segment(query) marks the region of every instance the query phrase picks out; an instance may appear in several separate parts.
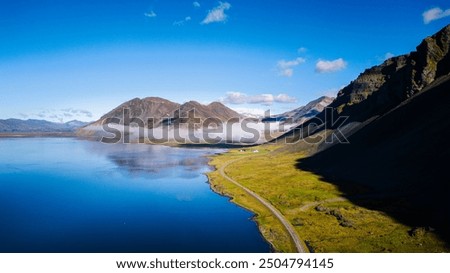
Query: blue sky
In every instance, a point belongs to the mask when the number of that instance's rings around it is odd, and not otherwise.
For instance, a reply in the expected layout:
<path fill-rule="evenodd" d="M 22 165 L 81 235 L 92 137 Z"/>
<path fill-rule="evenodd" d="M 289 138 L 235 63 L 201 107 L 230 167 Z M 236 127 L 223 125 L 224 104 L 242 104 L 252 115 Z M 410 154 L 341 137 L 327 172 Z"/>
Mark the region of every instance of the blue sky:
<path fill-rule="evenodd" d="M 322 95 L 334 95 L 340 87 L 346 85 L 368 67 L 381 63 L 386 56 L 403 54 L 413 50 L 420 41 L 450 23 L 450 1 L 413 1 L 408 0 L 363 2 L 351 0 L 293 1 L 259 1 L 227 0 L 222 2 L 209 0 L 199 1 L 174 0 L 120 1 L 25 1 L 0 1 L 0 118 L 38 118 L 56 121 L 81 120 L 94 120 L 121 103 L 135 97 L 159 96 L 181 103 L 192 99 L 205 103 L 220 100 L 233 108 L 250 112 L 270 109 L 274 112 L 281 112 L 295 108 Z"/>

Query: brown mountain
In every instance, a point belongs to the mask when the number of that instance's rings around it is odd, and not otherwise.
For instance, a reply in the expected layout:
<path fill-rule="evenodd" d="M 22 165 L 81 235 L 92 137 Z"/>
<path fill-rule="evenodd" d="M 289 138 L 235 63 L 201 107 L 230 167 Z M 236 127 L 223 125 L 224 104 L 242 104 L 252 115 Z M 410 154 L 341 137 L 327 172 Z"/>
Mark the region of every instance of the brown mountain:
<path fill-rule="evenodd" d="M 100 125 L 106 122 L 112 122 L 112 118 L 120 119 L 122 125 L 124 121 L 124 111 L 128 111 L 130 120 L 133 125 L 141 125 L 140 120 L 144 122 L 144 125 L 150 128 L 164 125 L 194 122 L 206 120 L 208 118 L 213 118 L 222 122 L 234 118 L 239 118 L 239 114 L 219 102 L 214 102 L 210 104 L 206 105 L 201 104 L 195 101 L 190 101 L 180 105 L 180 104 L 158 97 L 150 97 L 142 99 L 136 98 L 126 102 L 104 115 L 97 121 L 90 125 Z M 149 119 L 153 119 L 153 125 L 149 123 Z"/>
<path fill-rule="evenodd" d="M 146 126 L 149 117 L 155 119 L 155 124 L 158 125 L 164 117 L 165 118 L 170 117 L 176 109 L 180 108 L 180 104 L 172 102 L 168 100 L 162 98 L 156 97 L 148 97 L 143 99 L 135 98 L 120 105 L 111 111 L 102 116 L 102 117 L 92 125 L 100 125 L 109 119 L 116 118 L 120 119 L 122 125 L 124 120 L 124 114 L 125 108 L 129 113 L 130 118 L 137 118 L 145 122 Z"/>

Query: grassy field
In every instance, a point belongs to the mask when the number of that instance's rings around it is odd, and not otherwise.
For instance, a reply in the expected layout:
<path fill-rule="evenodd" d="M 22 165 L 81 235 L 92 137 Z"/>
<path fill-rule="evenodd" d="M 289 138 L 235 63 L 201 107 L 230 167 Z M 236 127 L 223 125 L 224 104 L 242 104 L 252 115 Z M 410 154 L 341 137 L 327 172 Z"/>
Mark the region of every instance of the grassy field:
<path fill-rule="evenodd" d="M 264 198 L 281 211 L 284 216 L 293 224 L 301 239 L 305 241 L 311 250 L 315 252 L 449 252 L 447 246 L 432 232 L 420 229 L 411 233 L 412 228 L 399 223 L 384 213 L 357 206 L 341 197 L 341 192 L 332 184 L 322 180 L 319 176 L 312 173 L 300 170 L 295 167 L 296 160 L 304 156 L 300 153 L 282 153 L 275 151 L 279 148 L 274 145 L 266 145 L 242 150 L 232 150 L 227 153 L 212 157 L 210 164 L 218 169 L 229 161 L 240 159 L 228 166 L 225 170 L 226 174 Z M 262 234 L 277 252 L 294 252 L 295 248 L 289 236 L 277 219 L 255 199 L 221 176 L 217 170 L 208 174 L 212 188 L 218 193 L 232 197 L 233 202 L 256 213 L 255 218 Z M 257 149 L 259 153 L 252 153 Z"/>

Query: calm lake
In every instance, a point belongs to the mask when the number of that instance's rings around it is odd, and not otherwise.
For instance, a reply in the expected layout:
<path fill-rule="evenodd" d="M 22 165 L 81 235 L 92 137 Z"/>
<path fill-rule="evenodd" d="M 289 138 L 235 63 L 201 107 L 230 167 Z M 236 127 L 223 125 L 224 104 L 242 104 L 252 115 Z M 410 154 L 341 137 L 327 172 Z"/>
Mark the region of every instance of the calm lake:
<path fill-rule="evenodd" d="M 205 155 L 216 153 L 221 150 L 172 148 L 163 146 L 142 145 L 106 144 L 69 138 L 20 138 L 16 139 L 0 139 L 0 252 L 270 252 L 270 247 L 261 236 L 256 225 L 251 219 L 251 213 L 229 202 L 227 198 L 212 192 L 204 173 L 210 170 Z"/>

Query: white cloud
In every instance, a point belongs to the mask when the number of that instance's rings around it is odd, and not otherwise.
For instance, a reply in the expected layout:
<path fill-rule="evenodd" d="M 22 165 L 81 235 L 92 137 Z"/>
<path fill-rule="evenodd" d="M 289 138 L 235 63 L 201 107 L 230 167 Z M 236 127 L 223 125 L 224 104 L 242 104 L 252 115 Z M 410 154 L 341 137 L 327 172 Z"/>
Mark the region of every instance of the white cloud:
<path fill-rule="evenodd" d="M 194 7 L 199 8 L 201 6 L 199 2 L 198 1 L 194 1 L 193 4 Z"/>
<path fill-rule="evenodd" d="M 270 105 L 274 103 L 292 103 L 296 102 L 296 98 L 290 96 L 286 94 L 280 94 L 276 95 L 270 94 L 248 95 L 244 93 L 238 92 L 228 92 L 225 98 L 221 98 L 220 101 L 224 103 L 233 104 L 253 104 Z"/>
<path fill-rule="evenodd" d="M 384 57 L 384 61 L 385 60 L 389 59 L 395 56 L 393 53 L 389 52 L 387 52 Z"/>
<path fill-rule="evenodd" d="M 274 96 L 271 94 L 259 94 L 261 95 L 248 96 L 247 99 L 247 103 L 254 104 L 271 105 L 274 101 Z"/>
<path fill-rule="evenodd" d="M 207 16 L 205 18 L 201 23 L 202 24 L 208 24 L 216 22 L 226 22 L 226 21 L 228 17 L 226 13 L 225 15 L 225 11 L 230 9 L 232 5 L 227 2 L 219 2 L 219 5 L 208 12 Z"/>
<path fill-rule="evenodd" d="M 280 94 L 274 97 L 274 101 L 280 103 L 295 103 L 297 101 L 296 98 L 288 96 L 287 94 Z"/>
<path fill-rule="evenodd" d="M 144 13 L 145 16 L 151 18 L 158 16 L 157 15 L 152 9 L 150 12 L 146 13 Z"/>
<path fill-rule="evenodd" d="M 307 52 L 308 49 L 305 47 L 302 47 L 298 48 L 297 52 L 298 50 L 298 53 L 303 53 Z"/>
<path fill-rule="evenodd" d="M 293 70 L 294 67 L 307 61 L 305 60 L 307 59 L 301 58 L 300 57 L 290 61 L 282 60 L 278 61 L 277 66 L 279 73 L 279 75 L 287 77 L 291 77 L 292 76 L 294 71 Z"/>
<path fill-rule="evenodd" d="M 226 97 L 220 99 L 221 102 L 233 104 L 243 104 L 247 102 L 247 98 L 248 96 L 246 94 L 238 92 L 227 92 Z"/>
<path fill-rule="evenodd" d="M 89 118 L 93 117 L 93 115 L 90 111 L 81 109 L 66 108 L 68 109 L 62 109 L 60 110 L 64 113 L 72 114 L 76 116 L 82 116 L 89 117 Z"/>
<path fill-rule="evenodd" d="M 176 26 L 181 26 L 190 21 L 191 21 L 192 18 L 189 16 L 186 17 L 182 20 L 173 22 L 173 25 Z"/>
<path fill-rule="evenodd" d="M 347 66 L 347 62 L 344 61 L 344 59 L 340 58 L 335 60 L 330 61 L 324 60 L 319 60 L 316 64 L 316 72 L 321 73 L 327 73 L 339 71 L 345 69 Z"/>
<path fill-rule="evenodd" d="M 438 7 L 434 8 L 433 8 L 426 11 L 422 14 L 424 23 L 427 24 L 428 24 L 433 21 L 436 20 L 449 16 L 450 16 L 450 9 L 444 10 Z"/>

